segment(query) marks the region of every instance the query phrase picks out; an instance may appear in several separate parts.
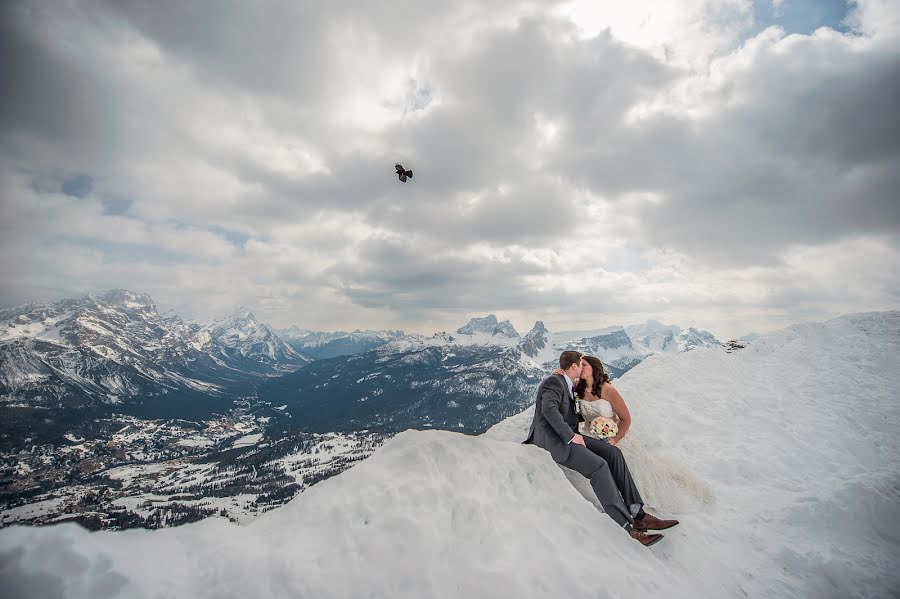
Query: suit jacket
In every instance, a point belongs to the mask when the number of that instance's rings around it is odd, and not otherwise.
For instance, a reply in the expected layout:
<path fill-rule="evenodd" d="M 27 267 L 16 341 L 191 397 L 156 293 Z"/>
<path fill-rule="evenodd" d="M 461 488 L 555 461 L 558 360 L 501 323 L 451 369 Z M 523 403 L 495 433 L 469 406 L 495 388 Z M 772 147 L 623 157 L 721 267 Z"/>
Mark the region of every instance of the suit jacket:
<path fill-rule="evenodd" d="M 575 404 L 569 393 L 568 386 L 564 375 L 553 375 L 542 381 L 537 393 L 534 417 L 525 443 L 535 444 L 550 452 L 555 462 L 561 463 L 568 459 L 570 451 L 570 442 L 576 433 L 580 417 L 575 411 Z"/>

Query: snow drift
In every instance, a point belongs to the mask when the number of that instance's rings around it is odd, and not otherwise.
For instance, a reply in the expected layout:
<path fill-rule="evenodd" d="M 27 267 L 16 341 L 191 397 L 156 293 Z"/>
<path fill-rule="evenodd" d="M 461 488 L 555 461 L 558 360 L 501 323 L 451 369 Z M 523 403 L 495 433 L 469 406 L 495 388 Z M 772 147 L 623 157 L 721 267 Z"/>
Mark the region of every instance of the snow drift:
<path fill-rule="evenodd" d="M 650 550 L 638 545 L 596 508 L 580 479 L 569 485 L 564 472 L 539 448 L 519 445 L 529 424 L 531 409 L 503 422 L 478 438 L 442 431 L 400 433 L 364 462 L 243 527 L 213 519 L 174 529 L 91 534 L 72 524 L 40 528 L 14 527 L 0 531 L 0 581 L 6 597 L 112 597 L 197 596 L 402 597 L 564 596 L 573 592 L 598 596 L 892 596 L 900 587 L 895 561 L 900 545 L 900 400 L 900 312 L 849 315 L 823 324 L 798 325 L 755 340 L 748 348 L 728 354 L 722 349 L 653 356 L 616 382 L 634 416 L 634 428 L 622 445 L 648 506 L 664 516 L 676 515 L 683 522 Z"/>

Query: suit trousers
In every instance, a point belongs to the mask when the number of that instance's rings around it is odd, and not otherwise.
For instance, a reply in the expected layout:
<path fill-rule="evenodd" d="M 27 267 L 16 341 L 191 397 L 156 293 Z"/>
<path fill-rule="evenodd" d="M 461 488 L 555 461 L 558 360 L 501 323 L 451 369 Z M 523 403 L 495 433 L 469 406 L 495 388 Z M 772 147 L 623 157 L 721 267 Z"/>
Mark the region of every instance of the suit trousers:
<path fill-rule="evenodd" d="M 604 441 L 587 436 L 583 436 L 587 448 L 604 459 L 607 463 L 616 486 L 629 510 L 630 514 L 633 518 L 642 514 L 644 502 L 635 484 L 624 457 L 619 448 Z"/>
<path fill-rule="evenodd" d="M 586 447 L 572 443 L 569 457 L 560 464 L 587 477 L 596 496 L 606 512 L 615 522 L 624 527 L 632 522 L 632 517 L 623 501 L 606 461 L 601 457 Z"/>

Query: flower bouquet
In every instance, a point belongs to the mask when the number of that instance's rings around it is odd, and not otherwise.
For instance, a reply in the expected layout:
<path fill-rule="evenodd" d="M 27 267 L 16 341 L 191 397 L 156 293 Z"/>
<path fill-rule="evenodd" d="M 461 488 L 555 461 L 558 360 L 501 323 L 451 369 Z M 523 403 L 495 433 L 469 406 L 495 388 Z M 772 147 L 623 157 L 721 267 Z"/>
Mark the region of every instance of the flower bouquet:
<path fill-rule="evenodd" d="M 590 433 L 594 436 L 603 439 L 615 436 L 618 432 L 618 425 L 614 420 L 601 416 L 599 416 L 590 422 Z"/>

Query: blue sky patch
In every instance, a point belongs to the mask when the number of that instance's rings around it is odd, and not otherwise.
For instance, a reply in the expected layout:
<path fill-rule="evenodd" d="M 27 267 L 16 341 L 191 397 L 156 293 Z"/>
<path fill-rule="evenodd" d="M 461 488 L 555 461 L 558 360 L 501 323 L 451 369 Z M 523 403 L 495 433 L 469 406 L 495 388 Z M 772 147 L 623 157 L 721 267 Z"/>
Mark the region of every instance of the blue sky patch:
<path fill-rule="evenodd" d="M 224 228 L 217 225 L 211 225 L 206 228 L 209 231 L 224 238 L 236 247 L 243 249 L 250 236 L 242 232 Z"/>
<path fill-rule="evenodd" d="M 65 195 L 81 199 L 87 196 L 93 189 L 93 178 L 87 174 L 81 173 L 75 173 L 66 177 L 62 180 L 61 189 Z"/>
<path fill-rule="evenodd" d="M 127 213 L 134 201 L 118 196 L 109 196 L 101 198 L 101 202 L 103 206 L 103 215 L 121 215 Z"/>
<path fill-rule="evenodd" d="M 846 34 L 850 29 L 844 22 L 850 10 L 848 2 L 841 0 L 785 0 L 776 6 L 771 0 L 755 0 L 753 6 L 756 33 L 774 25 L 782 27 L 787 34 L 810 34 L 820 27 L 828 27 Z"/>

